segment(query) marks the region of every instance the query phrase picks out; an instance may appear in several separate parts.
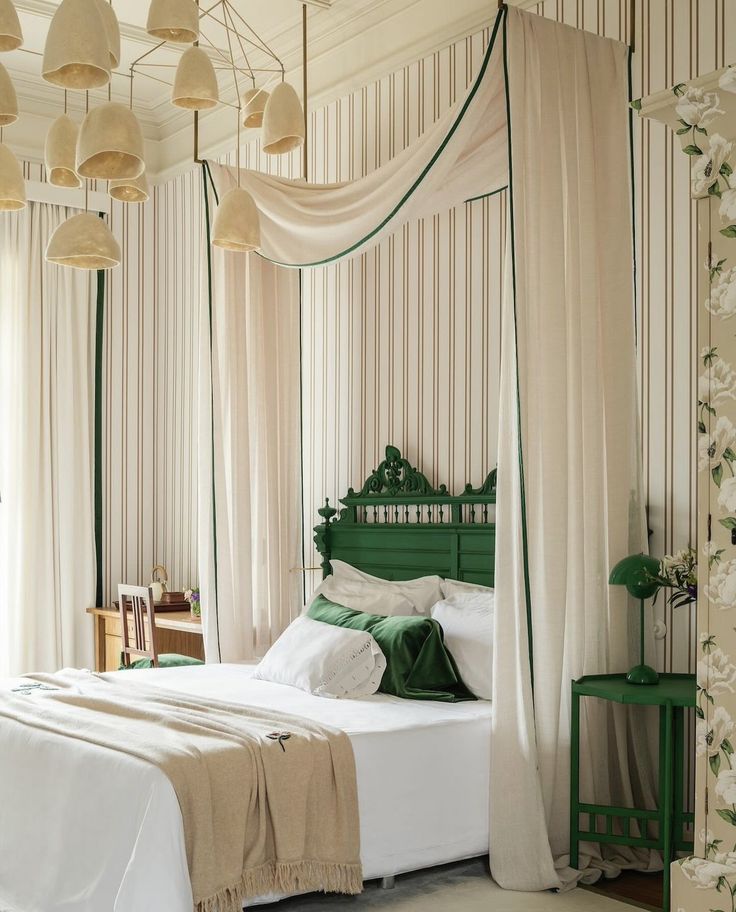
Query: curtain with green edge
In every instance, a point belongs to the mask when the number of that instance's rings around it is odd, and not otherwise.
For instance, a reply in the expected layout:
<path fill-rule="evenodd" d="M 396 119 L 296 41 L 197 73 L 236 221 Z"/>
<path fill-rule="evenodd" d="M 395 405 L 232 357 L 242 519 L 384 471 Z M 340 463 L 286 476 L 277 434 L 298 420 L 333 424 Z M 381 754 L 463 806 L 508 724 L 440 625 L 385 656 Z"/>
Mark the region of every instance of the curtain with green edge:
<path fill-rule="evenodd" d="M 569 780 L 569 684 L 583 673 L 626 670 L 632 657 L 625 604 L 607 586 L 608 566 L 644 544 L 636 407 L 627 108 L 627 47 L 511 7 L 497 15 L 478 77 L 461 100 L 402 153 L 367 177 L 342 185 L 311 185 L 208 163 L 206 180 L 216 202 L 239 183 L 253 195 L 261 217 L 260 261 L 270 266 L 308 268 L 358 254 L 407 222 L 509 187 L 510 206 L 503 325 L 498 480 L 494 670 L 494 727 L 490 787 L 490 863 L 495 880 L 509 889 L 542 890 L 585 876 L 595 880 L 602 866 L 646 866 L 649 857 L 622 848 L 614 858 L 583 857 L 584 874 L 567 868 Z M 631 779 L 609 757 L 609 751 L 632 751 L 637 734 L 626 719 L 590 713 L 582 780 L 597 800 L 623 804 L 652 799 L 651 762 L 643 750 Z M 222 289 L 214 294 L 213 310 L 219 309 Z"/>

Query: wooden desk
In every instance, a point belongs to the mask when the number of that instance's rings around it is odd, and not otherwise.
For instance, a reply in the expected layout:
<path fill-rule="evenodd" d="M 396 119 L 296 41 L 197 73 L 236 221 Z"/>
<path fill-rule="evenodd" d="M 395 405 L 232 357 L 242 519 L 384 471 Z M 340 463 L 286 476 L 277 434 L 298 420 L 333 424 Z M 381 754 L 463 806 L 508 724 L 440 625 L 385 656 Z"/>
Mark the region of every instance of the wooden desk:
<path fill-rule="evenodd" d="M 158 612 L 155 619 L 156 635 L 156 644 L 158 653 L 176 653 L 204 660 L 204 648 L 201 619 L 193 617 L 189 611 Z M 118 671 L 122 644 L 119 610 L 113 607 L 89 607 L 86 612 L 93 616 L 95 645 L 95 671 Z"/>

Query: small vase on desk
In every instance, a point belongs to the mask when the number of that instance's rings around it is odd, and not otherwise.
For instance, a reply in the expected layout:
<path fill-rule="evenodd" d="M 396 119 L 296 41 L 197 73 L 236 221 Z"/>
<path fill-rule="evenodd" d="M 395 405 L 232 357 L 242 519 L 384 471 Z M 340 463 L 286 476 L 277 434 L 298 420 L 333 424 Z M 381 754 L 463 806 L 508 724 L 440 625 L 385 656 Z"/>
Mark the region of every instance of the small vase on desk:
<path fill-rule="evenodd" d="M 200 593 L 199 588 L 194 588 L 192 589 L 188 589 L 184 594 L 185 599 L 189 602 L 190 606 L 191 615 L 198 618 L 201 617 Z"/>

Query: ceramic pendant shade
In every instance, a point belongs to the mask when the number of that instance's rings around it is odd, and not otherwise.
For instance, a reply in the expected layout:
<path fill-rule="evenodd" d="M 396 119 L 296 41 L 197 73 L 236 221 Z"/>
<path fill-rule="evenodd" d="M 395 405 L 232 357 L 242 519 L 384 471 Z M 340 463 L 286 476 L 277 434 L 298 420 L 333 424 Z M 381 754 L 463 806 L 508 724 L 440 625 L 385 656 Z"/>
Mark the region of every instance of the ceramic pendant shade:
<path fill-rule="evenodd" d="M 263 89 L 257 88 L 252 88 L 244 93 L 241 103 L 243 120 L 242 125 L 247 128 L 261 128 L 263 121 L 263 117 L 266 105 L 269 98 L 269 93 Z"/>
<path fill-rule="evenodd" d="M 120 60 L 120 32 L 118 20 L 112 5 L 108 0 L 97 0 L 98 8 L 104 23 L 105 31 L 107 38 L 109 56 L 111 68 L 116 68 Z"/>
<path fill-rule="evenodd" d="M 6 145 L 0 143 L 0 211 L 11 211 L 26 208 L 26 197 L 25 186 L 21 166 L 14 154 Z"/>
<path fill-rule="evenodd" d="M 13 84 L 7 71 L 4 66 L 0 63 L 0 126 L 5 126 L 14 123 L 18 117 L 18 107 L 16 93 Z"/>
<path fill-rule="evenodd" d="M 108 269 L 119 265 L 121 258 L 120 247 L 103 219 L 92 213 L 84 212 L 69 219 L 60 225 L 51 237 L 46 252 L 46 260 L 64 266 L 89 270 Z"/>
<path fill-rule="evenodd" d="M 199 36 L 199 10 L 194 0 L 151 0 L 147 23 L 147 32 L 162 41 L 190 44 L 197 40 Z"/>
<path fill-rule="evenodd" d="M 224 195 L 217 210 L 212 233 L 212 244 L 223 249 L 239 252 L 247 252 L 260 248 L 260 223 L 258 210 L 250 193 L 241 188 L 233 188 Z"/>
<path fill-rule="evenodd" d="M 67 89 L 84 90 L 106 85 L 110 78 L 110 55 L 107 32 L 97 0 L 62 0 L 51 21 L 45 45 L 42 68 L 42 77 L 49 82 Z"/>
<path fill-rule="evenodd" d="M 110 180 L 135 178 L 141 175 L 145 169 L 143 136 L 137 118 L 127 106 L 114 102 L 109 102 L 89 111 L 80 128 L 76 154 L 77 172 L 82 177 Z"/>
<path fill-rule="evenodd" d="M 147 178 L 145 172 L 137 178 L 114 180 L 109 182 L 108 192 L 111 197 L 125 203 L 142 203 L 148 201 L 150 195 Z"/>
<path fill-rule="evenodd" d="M 23 36 L 17 13 L 13 4 L 12 0 L 0 0 L 0 52 L 11 51 L 21 46 L 23 41 Z"/>
<path fill-rule="evenodd" d="M 183 54 L 177 67 L 172 94 L 172 103 L 179 107 L 192 110 L 203 110 L 215 107 L 219 100 L 219 93 L 216 75 L 211 60 L 204 50 L 198 47 L 192 47 Z"/>
<path fill-rule="evenodd" d="M 53 122 L 47 134 L 45 146 L 45 164 L 48 180 L 52 185 L 69 188 L 78 188 L 82 182 L 76 172 L 76 149 L 78 134 L 78 129 L 75 123 L 66 115 L 62 115 Z"/>
<path fill-rule="evenodd" d="M 267 154 L 284 154 L 304 144 L 305 135 L 304 114 L 296 91 L 286 82 L 278 84 L 272 92 L 266 104 L 263 119 L 263 151 Z"/>

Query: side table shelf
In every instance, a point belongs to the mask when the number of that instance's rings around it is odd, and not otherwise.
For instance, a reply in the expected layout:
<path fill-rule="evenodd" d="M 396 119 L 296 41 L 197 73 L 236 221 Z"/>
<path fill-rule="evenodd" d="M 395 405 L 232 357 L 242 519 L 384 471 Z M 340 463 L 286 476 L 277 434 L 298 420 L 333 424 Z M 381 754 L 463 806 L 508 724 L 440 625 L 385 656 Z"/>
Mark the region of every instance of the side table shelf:
<path fill-rule="evenodd" d="M 684 713 L 686 708 L 694 708 L 696 700 L 695 676 L 685 674 L 662 674 L 657 685 L 637 685 L 627 683 L 625 674 L 585 676 L 572 683 L 571 740 L 570 864 L 574 869 L 579 865 L 579 842 L 594 842 L 660 850 L 663 854 L 663 910 L 669 910 L 669 865 L 677 852 L 691 852 L 694 844 L 685 837 L 686 826 L 693 824 L 694 814 L 684 811 Z M 616 703 L 659 707 L 659 808 L 652 810 L 593 804 L 580 801 L 579 757 L 580 747 L 580 701 L 583 696 L 594 697 Z"/>

